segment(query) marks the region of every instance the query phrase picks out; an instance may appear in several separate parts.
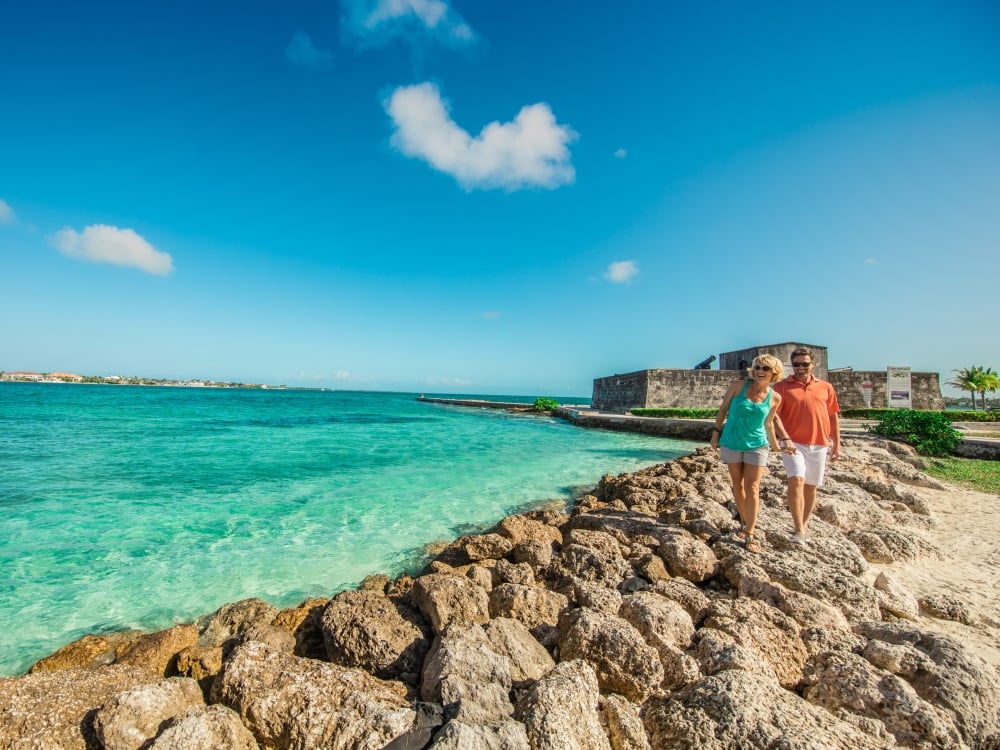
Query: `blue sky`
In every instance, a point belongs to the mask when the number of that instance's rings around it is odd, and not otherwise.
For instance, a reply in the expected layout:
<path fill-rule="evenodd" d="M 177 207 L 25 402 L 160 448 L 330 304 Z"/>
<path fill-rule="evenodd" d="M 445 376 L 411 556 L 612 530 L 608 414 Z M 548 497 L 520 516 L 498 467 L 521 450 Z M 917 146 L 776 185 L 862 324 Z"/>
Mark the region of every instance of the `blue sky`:
<path fill-rule="evenodd" d="M 588 396 L 595 377 L 653 367 L 689 367 L 713 353 L 793 340 L 828 346 L 831 366 L 877 369 L 899 364 L 942 373 L 973 364 L 1000 367 L 1000 5 L 994 2 L 580 2 L 576 0 L 239 0 L 37 2 L 5 4 L 0 25 L 0 368 L 425 392 Z"/>

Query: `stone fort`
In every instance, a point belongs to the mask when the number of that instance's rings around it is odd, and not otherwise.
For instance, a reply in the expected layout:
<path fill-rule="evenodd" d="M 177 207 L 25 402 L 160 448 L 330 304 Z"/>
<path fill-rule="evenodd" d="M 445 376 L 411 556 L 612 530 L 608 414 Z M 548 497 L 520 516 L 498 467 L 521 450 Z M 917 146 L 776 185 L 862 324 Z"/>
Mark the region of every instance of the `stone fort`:
<path fill-rule="evenodd" d="M 772 354 L 783 363 L 786 376 L 791 373 L 790 356 L 794 349 L 802 347 L 812 350 L 814 363 L 813 375 L 830 382 L 836 390 L 841 409 L 865 408 L 865 391 L 871 391 L 871 408 L 887 408 L 887 371 L 860 371 L 849 368 L 828 369 L 827 347 L 794 342 L 777 343 L 719 354 L 719 370 L 708 369 L 715 357 L 710 357 L 692 369 L 651 369 L 594 379 L 591 407 L 602 411 L 626 413 L 633 408 L 718 408 L 729 383 L 745 375 L 747 365 L 759 354 Z M 911 372 L 911 408 L 923 410 L 943 410 L 945 406 L 937 372 Z"/>

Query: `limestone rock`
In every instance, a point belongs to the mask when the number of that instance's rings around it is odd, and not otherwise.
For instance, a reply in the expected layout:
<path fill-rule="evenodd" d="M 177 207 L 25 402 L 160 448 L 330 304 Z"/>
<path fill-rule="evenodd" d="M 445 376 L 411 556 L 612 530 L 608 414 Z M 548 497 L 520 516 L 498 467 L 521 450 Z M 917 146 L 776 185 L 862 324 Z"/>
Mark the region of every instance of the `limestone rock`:
<path fill-rule="evenodd" d="M 638 706 L 615 694 L 609 694 L 603 698 L 602 704 L 604 723 L 607 727 L 607 733 L 612 750 L 651 750 L 647 734 L 643 725 Z"/>
<path fill-rule="evenodd" d="M 518 704 L 515 715 L 524 725 L 532 750 L 611 750 L 611 746 L 600 722 L 598 681 L 592 668 L 584 660 L 563 661 L 539 680 Z"/>
<path fill-rule="evenodd" d="M 201 687 L 204 694 L 208 695 L 215 677 L 221 669 L 223 658 L 223 650 L 221 646 L 205 647 L 193 645 L 178 653 L 176 663 L 176 669 L 179 676 L 189 677 L 197 681 Z"/>
<path fill-rule="evenodd" d="M 296 642 L 294 655 L 312 658 L 325 658 L 326 652 L 319 620 L 329 600 L 328 598 L 313 598 L 305 601 L 296 606 L 282 610 L 275 616 L 271 624 L 275 627 L 285 629 L 293 633 Z M 378 580 L 383 589 L 391 585 Z M 373 590 L 371 586 L 365 590 Z"/>
<path fill-rule="evenodd" d="M 197 643 L 202 646 L 219 646 L 232 637 L 240 636 L 252 625 L 256 623 L 271 624 L 280 610 L 272 605 L 257 598 L 252 598 L 226 604 L 213 614 L 198 620 L 197 624 L 201 633 Z"/>
<path fill-rule="evenodd" d="M 415 715 L 406 698 L 407 691 L 401 683 L 380 680 L 361 671 L 272 651 L 262 644 L 252 641 L 236 646 L 226 661 L 212 688 L 212 703 L 224 703 L 234 709 L 264 748 L 326 748 L 330 750 L 378 750 L 412 725 Z"/>
<path fill-rule="evenodd" d="M 99 746 L 88 715 L 117 693 L 150 681 L 152 676 L 147 670 L 125 665 L 112 665 L 96 669 L 70 668 L 36 673 L 16 678 L 0 678 L 0 748 L 50 750 L 88 750 Z"/>
<path fill-rule="evenodd" d="M 502 584 L 494 589 L 489 595 L 489 612 L 492 617 L 509 617 L 519 620 L 537 636 L 540 629 L 556 627 L 561 612 L 569 606 L 569 600 L 565 595 L 547 589 L 513 584 Z"/>
<path fill-rule="evenodd" d="M 712 549 L 700 539 L 681 529 L 675 529 L 663 535 L 658 552 L 672 575 L 698 583 L 709 580 L 720 572 L 720 563 Z"/>
<path fill-rule="evenodd" d="M 576 528 L 571 528 L 564 536 L 564 545 L 577 545 L 587 547 L 602 553 L 607 557 L 616 558 L 624 556 L 622 548 L 614 536 L 604 531 Z"/>
<path fill-rule="evenodd" d="M 555 664 L 550 654 L 531 633 L 525 625 L 518 620 L 510 618 L 494 618 L 483 627 L 492 651 L 508 660 L 513 688 L 522 688 L 527 687 L 553 668 Z"/>
<path fill-rule="evenodd" d="M 429 746 L 430 750 L 534 750 L 530 745 L 524 725 L 517 721 L 509 720 L 507 721 L 473 725 L 458 721 L 450 721 L 435 737 L 433 743 Z"/>
<path fill-rule="evenodd" d="M 737 670 L 728 670 L 701 680 L 668 698 L 652 698 L 644 707 L 643 720 L 653 748 L 688 750 L 772 750 L 776 748 L 808 748 L 812 750 L 883 750 L 896 746 L 888 737 L 874 737 L 823 709 L 805 702 L 773 681 L 759 675 Z"/>
<path fill-rule="evenodd" d="M 490 596 L 486 591 L 468 579 L 460 576 L 441 574 L 430 574 L 419 577 L 414 585 L 413 594 L 414 600 L 426 620 L 430 623 L 435 634 L 440 634 L 451 624 L 462 625 L 481 624 L 488 621 Z"/>
<path fill-rule="evenodd" d="M 939 619 L 950 620 L 966 624 L 971 624 L 973 619 L 968 607 L 958 599 L 947 594 L 932 594 L 918 600 L 921 609 L 929 615 Z"/>
<path fill-rule="evenodd" d="M 29 674 L 72 668 L 89 668 L 108 665 L 115 662 L 119 651 L 127 647 L 145 634 L 140 631 L 123 631 L 116 633 L 101 635 L 86 635 L 70 643 L 35 663 L 29 670 Z"/>
<path fill-rule="evenodd" d="M 919 605 L 915 597 L 901 585 L 883 572 L 877 576 L 874 585 L 878 594 L 880 607 L 883 611 L 907 620 L 916 620 L 919 616 Z"/>
<path fill-rule="evenodd" d="M 863 622 L 855 626 L 856 632 L 871 639 L 899 645 L 908 644 L 930 658 L 906 678 L 919 696 L 930 703 L 948 712 L 966 744 L 970 747 L 989 747 L 991 743 L 1000 743 L 1000 675 L 996 669 L 956 640 L 946 636 L 922 631 L 910 623 Z"/>
<path fill-rule="evenodd" d="M 616 588 L 633 572 L 628 562 L 620 556 L 612 556 L 598 550 L 578 544 L 567 544 L 554 559 L 550 567 L 550 573 L 564 581 L 579 580 L 596 582 L 611 588 Z"/>
<path fill-rule="evenodd" d="M 513 545 L 517 545 L 523 542 L 548 542 L 550 546 L 554 544 L 558 546 L 562 545 L 562 534 L 557 526 L 523 515 L 514 515 L 506 517 L 495 526 L 495 531 L 510 540 Z"/>
<path fill-rule="evenodd" d="M 574 599 L 579 606 L 586 607 L 611 614 L 618 614 L 623 601 L 623 595 L 617 590 L 608 588 L 600 584 L 588 581 L 574 581 L 573 586 Z"/>
<path fill-rule="evenodd" d="M 147 746 L 149 750 L 207 750 L 211 749 L 240 750 L 259 750 L 259 746 L 253 735 L 242 723 L 237 713 L 219 703 L 209 706 L 195 706 L 172 718 L 156 738 Z"/>
<path fill-rule="evenodd" d="M 514 561 L 518 563 L 527 563 L 536 571 L 544 570 L 550 565 L 553 555 L 553 546 L 551 542 L 530 539 L 517 543 L 512 550 Z"/>
<path fill-rule="evenodd" d="M 825 708 L 835 715 L 845 712 L 879 720 L 901 746 L 911 747 L 956 748 L 962 744 L 958 732 L 950 717 L 919 697 L 910 685 L 895 675 L 877 668 L 861 657 L 851 653 L 831 652 L 820 657 L 811 663 L 806 675 L 803 697 L 810 702 Z"/>
<path fill-rule="evenodd" d="M 464 545 L 466 554 L 470 561 L 477 561 L 487 559 L 499 559 L 510 553 L 513 548 L 513 543 L 507 538 L 497 533 L 488 533 L 465 538 Z"/>
<path fill-rule="evenodd" d="M 105 750 L 138 750 L 158 734 L 163 723 L 193 706 L 205 706 L 199 683 L 189 678 L 175 677 L 157 682 L 136 686 L 117 694 L 103 704 L 94 715 L 94 729 Z"/>
<path fill-rule="evenodd" d="M 497 560 L 495 569 L 497 577 L 501 583 L 512 583 L 532 586 L 536 583 L 534 569 L 527 563 L 512 563 L 504 559 Z M 485 589 L 488 591 L 493 587 Z"/>
<path fill-rule="evenodd" d="M 431 642 L 430 629 L 418 613 L 400 602 L 371 591 L 344 591 L 330 600 L 321 617 L 321 627 L 329 661 L 344 666 L 361 668 L 382 679 L 400 679 L 415 685 Z"/>
<path fill-rule="evenodd" d="M 421 696 L 423 700 L 442 704 L 450 716 L 466 723 L 481 723 L 507 720 L 513 709 L 508 697 L 513 682 L 508 658 L 494 653 L 489 639 L 480 625 L 454 626 L 435 639 L 424 665 L 421 683 Z"/>
<path fill-rule="evenodd" d="M 652 591 L 678 603 L 687 611 L 695 625 L 699 625 L 707 613 L 710 603 L 709 597 L 693 583 L 683 578 L 672 578 L 665 581 L 657 581 L 652 587 Z"/>
<path fill-rule="evenodd" d="M 708 627 L 702 627 L 697 634 L 697 658 L 702 672 L 708 675 L 714 675 L 727 670 L 740 670 L 759 675 L 777 682 L 777 675 L 771 663 L 755 649 L 742 645 L 730 634 Z"/>
<path fill-rule="evenodd" d="M 799 628 L 795 621 L 774 608 L 756 600 L 739 599 L 732 601 L 718 601 L 713 604 L 702 626 L 712 628 L 728 633 L 736 642 L 760 655 L 771 665 L 781 685 L 788 688 L 794 687 L 802 677 L 802 667 L 808 655 L 799 634 Z"/>
<path fill-rule="evenodd" d="M 616 692 L 639 704 L 656 690 L 663 679 L 663 668 L 656 650 L 647 644 L 638 630 L 622 618 L 585 608 L 566 611 L 559 621 L 559 647 L 561 660 L 583 659 L 593 668 L 602 691 Z"/>

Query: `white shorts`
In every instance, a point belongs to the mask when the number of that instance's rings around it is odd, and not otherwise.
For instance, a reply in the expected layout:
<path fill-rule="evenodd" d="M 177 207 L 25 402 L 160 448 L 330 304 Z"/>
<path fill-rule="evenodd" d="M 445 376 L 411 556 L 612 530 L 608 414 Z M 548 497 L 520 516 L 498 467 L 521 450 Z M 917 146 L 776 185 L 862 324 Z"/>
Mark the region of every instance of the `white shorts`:
<path fill-rule="evenodd" d="M 795 443 L 796 453 L 792 455 L 782 452 L 782 459 L 788 477 L 804 477 L 807 485 L 820 487 L 824 478 L 828 450 L 828 446 L 808 445 Z"/>

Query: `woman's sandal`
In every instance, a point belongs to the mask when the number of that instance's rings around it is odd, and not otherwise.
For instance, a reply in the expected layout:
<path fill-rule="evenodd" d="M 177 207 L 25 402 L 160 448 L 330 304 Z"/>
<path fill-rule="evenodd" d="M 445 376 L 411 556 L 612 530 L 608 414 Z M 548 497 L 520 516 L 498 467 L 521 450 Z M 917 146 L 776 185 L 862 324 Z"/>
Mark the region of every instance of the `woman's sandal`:
<path fill-rule="evenodd" d="M 755 539 L 753 534 L 747 534 L 745 540 L 745 548 L 747 552 L 752 553 L 760 553 L 760 546 Z"/>
<path fill-rule="evenodd" d="M 745 527 L 741 527 L 736 533 L 736 537 L 741 540 L 745 541 L 748 535 Z"/>

